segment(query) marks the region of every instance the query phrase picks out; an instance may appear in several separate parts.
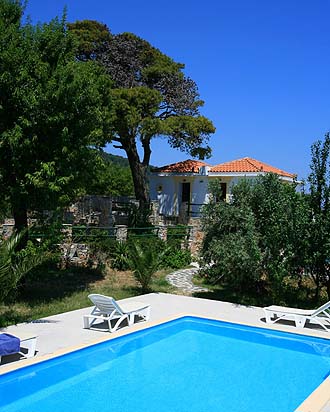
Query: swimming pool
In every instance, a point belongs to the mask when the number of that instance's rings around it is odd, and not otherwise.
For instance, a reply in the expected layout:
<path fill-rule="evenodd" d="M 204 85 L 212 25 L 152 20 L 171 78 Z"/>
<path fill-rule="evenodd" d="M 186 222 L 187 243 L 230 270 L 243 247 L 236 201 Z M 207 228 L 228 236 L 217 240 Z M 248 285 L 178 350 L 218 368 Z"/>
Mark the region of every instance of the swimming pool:
<path fill-rule="evenodd" d="M 54 412 L 59 411 L 82 412 L 249 412 L 292 412 L 330 374 L 330 344 L 328 340 L 192 317 L 185 317 L 130 334 L 0 376 L 0 410 L 6 412 Z"/>

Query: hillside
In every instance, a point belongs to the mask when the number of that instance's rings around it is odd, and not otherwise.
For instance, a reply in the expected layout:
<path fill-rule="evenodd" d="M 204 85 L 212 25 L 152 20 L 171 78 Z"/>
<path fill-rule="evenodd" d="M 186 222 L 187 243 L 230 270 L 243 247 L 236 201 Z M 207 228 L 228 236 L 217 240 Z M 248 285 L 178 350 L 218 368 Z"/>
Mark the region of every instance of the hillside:
<path fill-rule="evenodd" d="M 119 166 L 120 167 L 129 167 L 128 159 L 124 157 L 118 155 L 114 155 L 109 153 L 103 152 L 101 152 L 101 155 L 103 159 L 107 162 L 112 163 Z"/>
<path fill-rule="evenodd" d="M 112 163 L 120 167 L 129 167 L 129 163 L 127 158 L 118 155 L 114 155 L 106 152 L 101 152 L 101 155 L 106 162 Z M 157 167 L 152 165 L 149 166 L 151 171 L 152 171 L 158 168 Z"/>

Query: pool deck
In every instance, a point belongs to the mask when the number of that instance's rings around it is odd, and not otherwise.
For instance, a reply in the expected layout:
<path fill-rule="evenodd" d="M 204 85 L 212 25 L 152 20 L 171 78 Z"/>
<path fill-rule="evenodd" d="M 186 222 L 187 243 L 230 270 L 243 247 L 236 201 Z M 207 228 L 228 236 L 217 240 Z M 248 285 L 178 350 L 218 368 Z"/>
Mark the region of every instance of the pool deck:
<path fill-rule="evenodd" d="M 122 302 L 138 302 L 151 305 L 151 317 L 149 322 L 142 322 L 129 328 L 124 328 L 113 333 L 94 330 L 83 329 L 83 315 L 91 313 L 91 307 L 43 318 L 33 322 L 15 325 L 0 329 L 0 331 L 19 336 L 34 335 L 38 336 L 37 345 L 37 355 L 33 358 L 21 360 L 19 355 L 14 355 L 3 357 L 0 367 L 0 374 L 45 359 L 104 340 L 111 339 L 124 334 L 160 323 L 166 320 L 185 315 L 190 315 L 216 319 L 231 322 L 318 337 L 330 339 L 330 334 L 317 328 L 305 328 L 300 330 L 289 324 L 277 323 L 273 325 L 267 325 L 264 321 L 264 314 L 262 308 L 251 306 L 244 306 L 225 302 L 161 293 L 152 293 L 123 300 Z M 296 410 L 300 412 L 330 412 L 330 377 L 323 382 L 323 384 Z"/>

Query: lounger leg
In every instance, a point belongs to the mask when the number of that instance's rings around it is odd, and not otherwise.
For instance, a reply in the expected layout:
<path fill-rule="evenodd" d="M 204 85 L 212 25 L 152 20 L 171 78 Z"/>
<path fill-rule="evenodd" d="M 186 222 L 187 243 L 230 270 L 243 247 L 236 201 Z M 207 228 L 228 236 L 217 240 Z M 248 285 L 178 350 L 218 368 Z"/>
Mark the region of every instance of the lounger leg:
<path fill-rule="evenodd" d="M 307 318 L 303 316 L 294 316 L 295 323 L 297 328 L 303 328 L 305 325 Z"/>
<path fill-rule="evenodd" d="M 265 315 L 266 323 L 275 323 L 272 320 L 272 312 L 265 310 L 264 311 Z"/>
<path fill-rule="evenodd" d="M 325 331 L 330 332 L 330 329 L 325 326 L 322 322 L 315 318 L 313 318 L 313 321 L 316 321 Z"/>
<path fill-rule="evenodd" d="M 24 348 L 25 346 L 28 350 L 27 354 L 25 355 L 27 359 L 28 358 L 33 357 L 35 354 L 36 348 L 36 344 L 37 340 L 38 339 L 35 338 L 31 339 L 24 341 Z"/>
<path fill-rule="evenodd" d="M 83 319 L 84 327 L 85 329 L 89 329 L 91 325 L 90 322 L 90 317 L 85 315 L 84 317 L 83 315 Z"/>
<path fill-rule="evenodd" d="M 135 320 L 135 312 L 131 313 L 130 313 L 128 317 L 129 326 L 133 325 Z"/>
<path fill-rule="evenodd" d="M 148 321 L 150 317 L 150 306 L 145 309 L 145 313 L 144 317 L 146 321 Z"/>
<path fill-rule="evenodd" d="M 21 346 L 22 348 L 27 349 L 27 353 L 25 353 L 21 351 L 18 353 L 20 354 L 24 357 L 26 358 L 30 358 L 34 356 L 35 355 L 37 338 L 35 336 L 34 338 L 23 340 L 22 339 Z"/>
<path fill-rule="evenodd" d="M 129 320 L 129 326 L 133 325 L 135 320 L 135 316 L 139 316 L 141 318 L 145 321 L 148 321 L 150 316 L 150 307 L 148 307 L 143 310 L 134 312 L 131 312 L 129 315 L 128 322 Z"/>
<path fill-rule="evenodd" d="M 83 319 L 84 323 L 84 328 L 86 329 L 90 329 L 97 320 L 102 320 L 103 317 L 101 316 L 97 316 L 95 317 L 91 315 L 84 315 Z M 103 319 L 106 320 L 106 318 Z"/>
<path fill-rule="evenodd" d="M 121 323 L 124 319 L 127 319 L 129 325 L 130 325 L 130 321 L 128 315 L 124 314 L 126 315 L 121 316 L 117 321 L 114 326 L 113 328 L 111 324 L 111 319 L 108 320 L 109 330 L 111 332 L 115 332 L 118 328 Z"/>

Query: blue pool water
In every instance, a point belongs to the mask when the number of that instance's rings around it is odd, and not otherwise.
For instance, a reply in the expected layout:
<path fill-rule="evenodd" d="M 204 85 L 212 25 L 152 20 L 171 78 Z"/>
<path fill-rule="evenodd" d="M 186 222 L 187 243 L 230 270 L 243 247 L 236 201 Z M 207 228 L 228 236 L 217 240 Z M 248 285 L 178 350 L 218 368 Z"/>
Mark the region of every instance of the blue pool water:
<path fill-rule="evenodd" d="M 81 350 L 0 376 L 0 411 L 11 412 L 158 412 L 291 412 L 330 374 L 330 340 L 320 339 L 192 317 L 186 317 Z"/>

